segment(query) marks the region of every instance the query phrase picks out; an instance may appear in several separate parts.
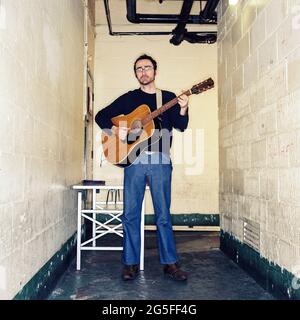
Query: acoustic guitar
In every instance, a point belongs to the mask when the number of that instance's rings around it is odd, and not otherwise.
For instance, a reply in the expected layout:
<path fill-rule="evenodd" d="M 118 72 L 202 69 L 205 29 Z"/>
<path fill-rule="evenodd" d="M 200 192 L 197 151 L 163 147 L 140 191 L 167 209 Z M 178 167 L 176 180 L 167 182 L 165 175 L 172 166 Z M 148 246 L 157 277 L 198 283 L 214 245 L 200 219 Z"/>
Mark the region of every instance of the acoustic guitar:
<path fill-rule="evenodd" d="M 110 130 L 102 130 L 102 146 L 104 155 L 109 162 L 120 167 L 128 167 L 134 162 L 141 152 L 156 142 L 161 138 L 159 121 L 155 121 L 161 114 L 172 107 L 177 104 L 179 95 L 159 108 L 152 112 L 146 104 L 141 105 L 127 115 L 120 115 L 112 118 L 111 120 L 114 126 L 119 127 L 127 127 L 129 130 L 126 138 L 122 140 Z M 214 87 L 214 80 L 210 78 L 194 86 L 189 90 L 182 93 L 188 96 L 194 94 L 198 94 Z"/>

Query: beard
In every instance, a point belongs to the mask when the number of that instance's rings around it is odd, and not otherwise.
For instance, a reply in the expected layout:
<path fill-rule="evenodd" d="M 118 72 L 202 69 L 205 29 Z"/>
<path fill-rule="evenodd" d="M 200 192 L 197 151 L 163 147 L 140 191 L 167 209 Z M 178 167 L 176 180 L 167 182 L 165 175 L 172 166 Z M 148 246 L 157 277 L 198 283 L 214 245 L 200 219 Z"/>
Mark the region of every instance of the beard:
<path fill-rule="evenodd" d="M 142 85 L 147 85 L 151 83 L 155 80 L 155 76 L 150 77 L 146 75 L 144 75 L 140 78 L 138 78 L 139 83 Z"/>

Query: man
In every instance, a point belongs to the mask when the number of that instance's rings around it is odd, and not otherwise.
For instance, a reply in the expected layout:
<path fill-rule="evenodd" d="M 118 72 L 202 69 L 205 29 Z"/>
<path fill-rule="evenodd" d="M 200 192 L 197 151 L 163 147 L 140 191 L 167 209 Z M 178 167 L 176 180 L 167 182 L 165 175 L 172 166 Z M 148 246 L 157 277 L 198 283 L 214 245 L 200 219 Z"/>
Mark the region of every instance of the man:
<path fill-rule="evenodd" d="M 170 159 L 170 149 L 172 141 L 172 127 L 184 132 L 188 124 L 188 96 L 182 94 L 178 99 L 178 103 L 160 116 L 161 133 L 162 137 L 159 141 L 152 144 L 146 151 L 142 151 L 137 160 L 131 166 L 124 168 L 124 211 L 122 216 L 123 232 L 124 232 L 122 261 L 124 265 L 122 276 L 123 280 L 134 280 L 139 273 L 140 245 L 140 231 L 141 209 L 147 181 L 150 188 L 155 214 L 158 237 L 158 245 L 160 257 L 160 261 L 164 266 L 164 273 L 175 280 L 182 281 L 187 280 L 187 273 L 181 270 L 178 264 L 178 260 L 172 227 L 170 211 L 171 195 L 171 183 L 172 165 Z M 128 114 L 142 104 L 148 105 L 153 112 L 157 107 L 157 102 L 155 80 L 157 64 L 153 58 L 147 55 L 142 55 L 134 62 L 134 69 L 135 75 L 141 88 L 123 94 L 107 107 L 98 112 L 95 118 L 96 123 L 103 129 L 109 129 L 122 140 L 126 139 L 129 128 L 125 127 L 115 127 L 110 119 L 121 114 Z M 176 97 L 174 93 L 162 90 L 162 103 L 164 104 Z"/>

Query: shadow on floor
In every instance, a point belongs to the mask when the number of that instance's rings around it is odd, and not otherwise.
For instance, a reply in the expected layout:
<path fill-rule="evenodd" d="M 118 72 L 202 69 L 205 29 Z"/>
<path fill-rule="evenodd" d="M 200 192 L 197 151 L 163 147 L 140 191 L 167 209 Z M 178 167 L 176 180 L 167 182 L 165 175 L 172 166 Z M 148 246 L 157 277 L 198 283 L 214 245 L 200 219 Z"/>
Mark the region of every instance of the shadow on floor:
<path fill-rule="evenodd" d="M 154 300 L 276 300 L 273 296 L 263 289 L 260 285 L 219 250 L 219 232 L 175 232 L 178 253 L 183 269 L 189 273 L 189 280 L 183 283 L 174 281 L 164 276 L 159 260 L 156 241 L 156 232 L 148 231 L 145 238 L 145 271 L 140 273 L 139 277 L 133 281 L 125 282 L 121 279 L 121 251 L 84 251 L 82 255 L 82 267 L 80 271 L 76 271 L 76 259 L 74 259 L 50 295 L 48 300 Z M 106 237 L 105 241 L 111 245 L 120 246 L 119 239 Z M 102 245 L 105 245 L 103 237 Z"/>

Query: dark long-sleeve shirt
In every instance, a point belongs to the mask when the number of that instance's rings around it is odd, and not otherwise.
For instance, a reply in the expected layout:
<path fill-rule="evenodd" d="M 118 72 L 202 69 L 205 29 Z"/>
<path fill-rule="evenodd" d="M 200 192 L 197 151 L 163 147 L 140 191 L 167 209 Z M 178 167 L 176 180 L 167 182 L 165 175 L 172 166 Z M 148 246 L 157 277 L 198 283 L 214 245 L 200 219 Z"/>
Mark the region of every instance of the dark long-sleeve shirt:
<path fill-rule="evenodd" d="M 103 129 L 110 129 L 113 125 L 111 118 L 123 114 L 125 115 L 130 113 L 143 104 L 149 105 L 151 112 L 157 109 L 156 104 L 156 94 L 150 94 L 145 92 L 140 89 L 135 89 L 137 90 L 130 91 L 122 95 L 106 107 L 97 113 L 95 119 L 96 123 Z M 180 131 L 184 131 L 187 127 L 189 119 L 188 112 L 184 116 L 180 115 L 180 107 L 178 103 L 159 116 L 162 129 L 168 129 L 166 130 L 162 130 L 162 135 L 166 135 L 167 130 L 170 137 L 169 139 L 167 136 L 165 140 L 163 136 L 160 142 L 153 145 L 148 149 L 152 151 L 158 151 L 168 153 L 172 143 L 172 129 L 174 128 Z M 177 96 L 173 93 L 168 91 L 162 90 L 162 102 L 165 104 Z M 169 140 L 168 146 L 166 148 L 166 139 Z M 164 142 L 162 147 L 162 141 Z"/>

